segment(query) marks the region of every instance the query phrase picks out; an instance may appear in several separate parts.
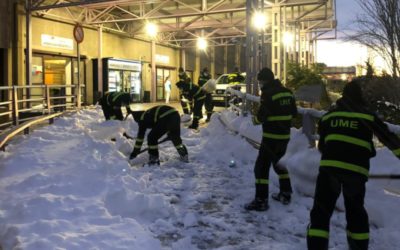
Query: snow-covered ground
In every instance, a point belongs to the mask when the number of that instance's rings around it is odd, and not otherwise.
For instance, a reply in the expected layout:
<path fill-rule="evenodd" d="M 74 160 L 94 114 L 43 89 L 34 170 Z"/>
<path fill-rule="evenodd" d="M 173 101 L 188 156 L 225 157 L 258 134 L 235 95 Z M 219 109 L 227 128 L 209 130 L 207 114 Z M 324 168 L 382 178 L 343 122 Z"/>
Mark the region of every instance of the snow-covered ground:
<path fill-rule="evenodd" d="M 176 150 L 170 142 L 159 145 L 162 163 L 160 167 L 142 167 L 142 163 L 147 161 L 147 153 L 141 154 L 134 162 L 134 167 L 129 165 L 127 159 L 134 142 L 121 135 L 125 130 L 131 135 L 136 136 L 137 126 L 131 117 L 126 122 L 104 121 L 101 110 L 94 109 L 58 119 L 53 125 L 38 129 L 29 135 L 17 138 L 0 155 L 0 244 L 3 250 L 16 249 L 44 250 L 51 249 L 129 249 L 146 250 L 171 249 L 266 250 L 293 250 L 306 249 L 305 233 L 313 200 L 314 184 L 318 168 L 319 154 L 317 150 L 308 148 L 306 137 L 297 129 L 292 129 L 291 140 L 287 153 L 283 160 L 289 169 L 295 191 L 292 203 L 286 206 L 271 200 L 269 210 L 265 212 L 246 212 L 242 206 L 254 197 L 253 167 L 257 152 L 241 136 L 228 131 L 222 124 L 221 120 L 244 135 L 259 141 L 261 128 L 253 126 L 248 117 L 239 117 L 228 111 L 213 115 L 211 123 L 198 133 L 183 128 L 182 137 L 189 150 L 190 163 L 180 163 Z M 391 188 L 400 186 L 395 181 L 383 180 L 370 180 L 367 187 L 366 206 L 370 216 L 371 228 L 370 250 L 399 250 L 398 237 L 400 233 L 400 197 L 384 192 L 384 187 Z M 347 249 L 345 231 L 345 216 L 341 199 L 331 221 L 330 248 L 339 250 Z M 373 160 L 371 174 L 400 174 L 400 162 L 384 147 Z M 271 192 L 277 192 L 277 177 L 271 169 Z M 235 161 L 235 166 L 229 166 L 231 161 Z"/>

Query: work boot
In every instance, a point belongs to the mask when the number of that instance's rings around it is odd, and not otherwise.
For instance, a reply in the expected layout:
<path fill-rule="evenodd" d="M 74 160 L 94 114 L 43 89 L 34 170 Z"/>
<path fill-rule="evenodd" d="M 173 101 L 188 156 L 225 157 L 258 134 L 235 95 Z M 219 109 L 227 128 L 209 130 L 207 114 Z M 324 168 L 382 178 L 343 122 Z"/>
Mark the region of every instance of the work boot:
<path fill-rule="evenodd" d="M 189 162 L 188 156 L 188 152 L 186 146 L 182 144 L 183 145 L 177 148 L 177 149 L 180 156 L 180 160 L 187 163 Z"/>
<path fill-rule="evenodd" d="M 160 161 L 158 157 L 159 156 L 149 155 L 149 159 L 148 164 L 149 166 L 156 165 L 160 165 Z"/>
<path fill-rule="evenodd" d="M 207 117 L 205 121 L 206 123 L 210 122 L 211 116 L 211 114 L 207 114 Z"/>
<path fill-rule="evenodd" d="M 198 129 L 198 125 L 192 123 L 189 127 L 188 125 L 188 128 L 191 129 L 197 130 Z"/>
<path fill-rule="evenodd" d="M 247 204 L 245 204 L 245 209 L 251 211 L 251 210 L 258 211 L 265 211 L 269 208 L 268 203 L 268 199 L 256 198 L 253 201 Z"/>
<path fill-rule="evenodd" d="M 188 154 L 184 155 L 181 155 L 180 158 L 181 161 L 186 163 L 190 163 L 189 162 Z"/>
<path fill-rule="evenodd" d="M 277 193 L 273 193 L 271 197 L 275 200 L 280 202 L 285 205 L 288 205 L 291 201 L 291 193 L 287 192 L 281 192 Z"/>

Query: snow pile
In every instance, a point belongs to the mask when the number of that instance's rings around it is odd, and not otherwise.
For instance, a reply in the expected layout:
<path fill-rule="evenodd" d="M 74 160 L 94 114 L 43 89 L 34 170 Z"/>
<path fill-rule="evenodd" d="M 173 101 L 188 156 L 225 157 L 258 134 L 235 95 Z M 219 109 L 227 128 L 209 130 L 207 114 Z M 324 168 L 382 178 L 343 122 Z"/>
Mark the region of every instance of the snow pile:
<path fill-rule="evenodd" d="M 291 250 L 306 249 L 305 234 L 309 218 L 315 179 L 318 169 L 319 154 L 316 149 L 308 148 L 308 142 L 300 130 L 293 129 L 287 153 L 283 160 L 289 169 L 295 191 L 292 204 L 287 207 L 271 201 L 269 211 L 261 213 L 244 211 L 243 205 L 254 197 L 253 165 L 258 152 L 246 142 L 244 138 L 227 130 L 221 123 L 220 119 L 242 134 L 259 141 L 262 128 L 251 125 L 250 117 L 240 117 L 228 111 L 213 115 L 210 124 L 198 133 L 182 128 L 182 137 L 189 150 L 190 163 L 183 163 L 178 160 L 178 154 L 170 141 L 160 145 L 161 167 L 140 167 L 148 158 L 146 153 L 139 155 L 134 166 L 130 166 L 127 159 L 134 142 L 121 135 L 125 132 L 132 136 L 136 135 L 137 125 L 130 116 L 126 122 L 104 121 L 101 109 L 83 111 L 75 115 L 58 119 L 53 125 L 38 129 L 29 135 L 21 137 L 8 146 L 6 152 L 0 152 L 0 244 L 3 250 L 14 249 L 150 249 L 208 249 L 229 250 L 234 249 Z M 400 219 L 396 211 L 400 204 L 400 198 L 385 193 L 382 187 L 393 187 L 395 183 L 372 181 L 368 183 L 366 203 L 371 219 L 371 249 L 398 249 L 397 238 L 400 232 Z M 400 162 L 384 147 L 372 161 L 372 171 L 376 173 L 400 173 Z M 330 246 L 334 249 L 345 249 L 345 214 L 337 211 L 332 218 Z M 278 191 L 278 179 L 271 169 L 271 192 Z M 228 167 L 231 161 L 237 163 L 232 167 Z"/>

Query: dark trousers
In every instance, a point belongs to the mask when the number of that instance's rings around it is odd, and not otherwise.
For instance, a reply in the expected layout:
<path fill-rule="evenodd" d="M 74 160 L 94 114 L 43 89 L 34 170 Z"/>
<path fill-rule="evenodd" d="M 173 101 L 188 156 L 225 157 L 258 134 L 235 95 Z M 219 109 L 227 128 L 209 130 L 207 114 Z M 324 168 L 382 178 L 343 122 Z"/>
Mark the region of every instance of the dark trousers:
<path fill-rule="evenodd" d="M 122 112 L 121 107 L 112 106 L 105 104 L 101 104 L 103 112 L 104 115 L 106 120 L 120 120 L 122 121 L 124 117 L 123 116 Z"/>
<path fill-rule="evenodd" d="M 199 120 L 203 117 L 202 115 L 202 111 L 205 98 L 199 98 L 201 99 L 196 99 L 194 100 L 193 115 L 193 119 L 191 127 L 196 128 L 198 128 Z"/>
<path fill-rule="evenodd" d="M 321 250 L 328 249 L 329 237 L 329 229 L 330 219 L 334 210 L 339 194 L 343 191 L 344 202 L 346 211 L 347 231 L 347 238 L 350 250 L 368 250 L 369 230 L 368 215 L 364 207 L 365 187 L 365 178 L 355 173 L 339 169 L 327 169 L 321 166 L 317 180 L 313 207 L 310 213 L 310 223 L 307 234 L 307 244 L 309 250 Z"/>
<path fill-rule="evenodd" d="M 211 93 L 207 93 L 206 96 L 204 103 L 205 109 L 206 109 L 207 119 L 209 120 L 211 117 L 213 110 L 214 107 L 213 102 L 212 95 Z"/>
<path fill-rule="evenodd" d="M 176 148 L 182 144 L 182 140 L 180 136 L 180 117 L 178 112 L 175 112 L 159 120 L 148 134 L 147 139 L 149 148 L 148 152 L 149 154 L 158 158 L 159 156 L 158 145 L 158 141 L 164 134 L 168 133 L 168 136 Z"/>
<path fill-rule="evenodd" d="M 286 167 L 279 163 L 279 161 L 284 155 L 286 151 L 288 140 L 279 140 L 269 139 L 263 138 L 255 165 L 254 170 L 256 181 L 256 198 L 264 199 L 268 199 L 269 189 L 269 172 L 271 164 L 272 164 L 274 170 L 279 177 L 280 191 L 285 192 L 291 193 L 292 191 L 289 175 Z"/>
<path fill-rule="evenodd" d="M 193 102 L 194 101 L 190 100 L 187 102 L 186 102 L 182 100 L 184 98 L 181 94 L 180 100 L 181 99 L 181 106 L 184 114 L 191 114 L 193 111 Z"/>

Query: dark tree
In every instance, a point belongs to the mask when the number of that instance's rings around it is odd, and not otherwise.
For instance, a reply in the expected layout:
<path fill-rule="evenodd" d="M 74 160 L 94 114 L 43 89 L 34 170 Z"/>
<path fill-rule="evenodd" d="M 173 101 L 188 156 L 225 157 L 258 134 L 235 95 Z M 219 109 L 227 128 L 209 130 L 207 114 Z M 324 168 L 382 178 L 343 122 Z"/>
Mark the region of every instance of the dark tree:
<path fill-rule="evenodd" d="M 399 74 L 399 62 L 400 40 L 400 0 L 357 0 L 364 13 L 356 18 L 357 29 L 355 33 L 349 36 L 349 39 L 364 45 L 375 51 L 384 58 L 391 67 L 392 75 L 395 79 Z"/>

